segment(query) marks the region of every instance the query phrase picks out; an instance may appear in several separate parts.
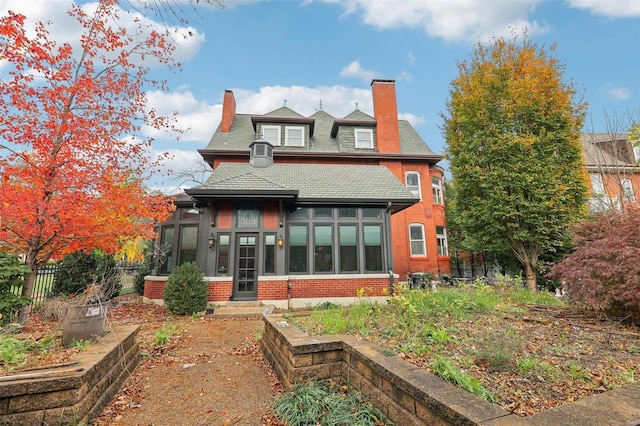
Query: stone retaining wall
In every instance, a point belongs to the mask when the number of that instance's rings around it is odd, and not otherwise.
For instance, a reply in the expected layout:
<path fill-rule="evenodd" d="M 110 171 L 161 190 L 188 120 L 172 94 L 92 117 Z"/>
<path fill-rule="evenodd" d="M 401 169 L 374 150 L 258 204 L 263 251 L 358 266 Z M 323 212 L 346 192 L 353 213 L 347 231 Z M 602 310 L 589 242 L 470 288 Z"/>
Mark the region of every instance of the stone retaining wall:
<path fill-rule="evenodd" d="M 62 368 L 17 374 L 9 381 L 5 375 L 0 383 L 0 425 L 39 425 L 84 424 L 99 416 L 102 410 L 118 391 L 140 361 L 140 352 L 136 337 L 140 326 L 125 326 L 115 328 L 73 359 L 77 364 Z"/>
<path fill-rule="evenodd" d="M 629 385 L 583 399 L 573 404 L 555 408 L 527 418 L 520 418 L 458 387 L 444 381 L 438 377 L 370 343 L 348 335 L 339 335 L 312 337 L 287 322 L 281 315 L 264 316 L 265 329 L 260 344 L 265 357 L 270 363 L 285 388 L 290 391 L 294 382 L 311 378 L 326 379 L 330 378 L 349 383 L 365 395 L 392 420 L 400 425 L 478 425 L 489 426 L 564 425 L 588 424 L 595 425 L 640 425 L 640 383 Z"/>

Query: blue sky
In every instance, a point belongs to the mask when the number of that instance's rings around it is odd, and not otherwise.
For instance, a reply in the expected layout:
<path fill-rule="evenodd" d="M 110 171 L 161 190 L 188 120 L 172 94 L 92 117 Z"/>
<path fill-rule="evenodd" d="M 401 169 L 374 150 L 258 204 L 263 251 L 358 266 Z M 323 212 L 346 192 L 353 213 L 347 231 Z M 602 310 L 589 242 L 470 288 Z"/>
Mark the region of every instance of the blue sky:
<path fill-rule="evenodd" d="M 457 63 L 470 57 L 475 43 L 493 34 L 508 35 L 511 28 L 528 29 L 529 38 L 539 45 L 556 45 L 555 55 L 565 66 L 565 80 L 573 81 L 589 105 L 590 113 L 585 131 L 607 132 L 611 126 L 622 132 L 619 121 L 629 113 L 638 119 L 640 114 L 640 1 L 594 0 L 397 0 L 232 1 L 223 0 L 224 9 L 203 5 L 201 0 L 191 22 L 192 37 L 182 40 L 177 53 L 183 62 L 183 71 L 175 75 L 153 71 L 169 79 L 170 93 L 149 93 L 149 102 L 161 111 L 177 110 L 183 127 L 191 129 L 178 141 L 156 133 L 154 150 L 170 151 L 174 156 L 167 166 L 176 171 L 188 169 L 200 160 L 196 149 L 205 148 L 220 120 L 222 95 L 226 88 L 234 91 L 240 113 L 265 113 L 282 106 L 285 99 L 289 107 L 304 115 L 313 115 L 321 100 L 325 112 L 340 118 L 355 109 L 356 101 L 362 111 L 372 114 L 370 83 L 372 78 L 395 79 L 399 116 L 410 121 L 432 150 L 441 154 L 446 147 L 440 129 L 449 93 L 449 84 L 457 75 Z M 66 0 L 0 0 L 0 14 L 11 9 L 35 18 L 63 22 Z M 51 30 L 61 39 L 74 39 L 68 25 L 59 25 Z M 153 184 L 167 189 L 178 184 L 166 179 Z"/>

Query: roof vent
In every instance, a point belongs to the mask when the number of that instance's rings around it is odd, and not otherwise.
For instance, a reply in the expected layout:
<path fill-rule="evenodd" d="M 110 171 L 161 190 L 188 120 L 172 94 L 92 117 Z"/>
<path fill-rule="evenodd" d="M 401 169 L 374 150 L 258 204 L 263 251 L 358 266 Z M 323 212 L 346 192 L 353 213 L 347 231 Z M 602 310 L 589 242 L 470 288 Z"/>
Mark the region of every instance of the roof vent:
<path fill-rule="evenodd" d="M 270 166 L 273 162 L 273 146 L 267 141 L 261 138 L 254 141 L 250 146 L 250 163 L 253 167 L 260 168 L 264 168 Z"/>

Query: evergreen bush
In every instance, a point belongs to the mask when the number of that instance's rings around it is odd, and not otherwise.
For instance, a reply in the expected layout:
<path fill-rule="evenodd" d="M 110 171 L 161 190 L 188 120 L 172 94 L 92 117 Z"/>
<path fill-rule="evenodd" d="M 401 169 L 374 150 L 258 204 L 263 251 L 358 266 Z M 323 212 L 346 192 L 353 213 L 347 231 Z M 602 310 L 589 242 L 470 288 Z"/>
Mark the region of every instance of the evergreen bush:
<path fill-rule="evenodd" d="M 202 274 L 195 263 L 189 262 L 181 265 L 174 270 L 170 275 L 167 281 L 163 294 L 164 301 L 167 307 L 171 312 L 182 315 L 192 315 L 197 312 L 200 312 L 206 309 L 209 291 L 207 283 L 203 280 L 204 274 Z"/>
<path fill-rule="evenodd" d="M 0 252 L 0 326 L 3 326 L 15 320 L 17 312 L 23 307 L 27 305 L 31 300 L 20 296 L 24 281 L 24 274 L 28 273 L 29 269 L 19 260 L 17 255 L 8 253 Z"/>
<path fill-rule="evenodd" d="M 64 257 L 58 264 L 58 268 L 55 274 L 55 281 L 53 289 L 53 293 L 57 295 L 71 295 L 83 293 L 88 288 L 93 285 L 99 285 L 106 299 L 108 300 L 118 295 L 122 286 L 121 274 L 116 264 L 115 260 L 112 256 L 98 250 L 94 250 L 89 253 L 82 251 L 72 253 Z"/>

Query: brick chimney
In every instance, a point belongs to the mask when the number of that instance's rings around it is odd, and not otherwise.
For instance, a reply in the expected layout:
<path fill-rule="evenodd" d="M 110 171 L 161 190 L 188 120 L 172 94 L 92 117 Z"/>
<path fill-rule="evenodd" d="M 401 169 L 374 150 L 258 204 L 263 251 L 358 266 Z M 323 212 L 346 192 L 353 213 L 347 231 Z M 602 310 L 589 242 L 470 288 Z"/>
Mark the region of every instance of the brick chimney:
<path fill-rule="evenodd" d="M 377 122 L 377 144 L 378 152 L 400 153 L 400 141 L 398 119 L 398 114 L 395 87 L 395 80 L 376 80 L 371 82 L 373 99 L 374 115 Z"/>
<path fill-rule="evenodd" d="M 228 133 L 230 129 L 235 118 L 236 108 L 236 102 L 232 90 L 225 90 L 223 101 L 223 105 L 222 118 L 221 122 L 220 129 L 222 133 Z"/>

